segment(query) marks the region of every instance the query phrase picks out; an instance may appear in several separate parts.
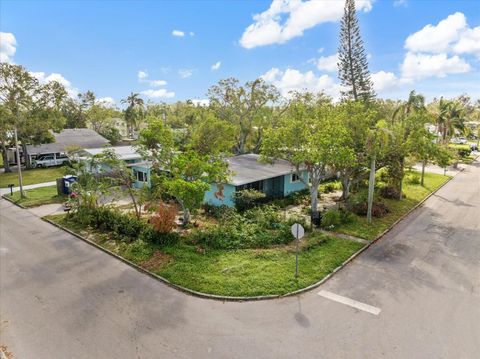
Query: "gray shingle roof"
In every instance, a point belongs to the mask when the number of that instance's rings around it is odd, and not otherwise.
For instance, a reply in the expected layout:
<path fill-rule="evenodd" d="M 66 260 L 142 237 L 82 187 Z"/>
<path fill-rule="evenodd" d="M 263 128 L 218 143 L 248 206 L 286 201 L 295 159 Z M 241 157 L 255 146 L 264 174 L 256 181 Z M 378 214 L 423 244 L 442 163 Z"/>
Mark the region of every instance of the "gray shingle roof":
<path fill-rule="evenodd" d="M 77 146 L 83 149 L 88 148 L 93 148 L 102 147 L 109 144 L 109 141 L 91 129 L 82 128 L 78 129 L 65 129 L 58 133 L 52 133 L 55 138 L 55 142 L 46 144 L 36 145 L 27 145 L 27 150 L 30 155 L 49 153 L 65 152 L 66 147 Z"/>
<path fill-rule="evenodd" d="M 229 164 L 229 170 L 233 172 L 230 178 L 229 183 L 236 186 L 275 177 L 292 173 L 296 170 L 288 161 L 282 160 L 275 160 L 273 164 L 263 163 L 259 160 L 260 156 L 256 154 L 246 154 L 228 158 L 227 160 Z"/>

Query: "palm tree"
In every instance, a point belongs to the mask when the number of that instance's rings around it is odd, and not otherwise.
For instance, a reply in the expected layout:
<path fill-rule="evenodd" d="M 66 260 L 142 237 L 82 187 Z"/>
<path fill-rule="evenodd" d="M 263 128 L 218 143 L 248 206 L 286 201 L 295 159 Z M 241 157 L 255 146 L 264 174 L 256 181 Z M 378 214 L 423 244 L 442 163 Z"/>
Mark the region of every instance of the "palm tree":
<path fill-rule="evenodd" d="M 445 100 L 441 98 L 436 109 L 435 113 L 437 125 L 437 131 L 442 134 L 442 142 L 447 143 L 456 130 L 463 132 L 465 127 L 464 123 L 465 121 L 465 116 L 464 109 L 458 101 L 449 100 Z"/>
<path fill-rule="evenodd" d="M 131 93 L 126 99 L 122 99 L 121 102 L 122 104 L 126 104 L 128 105 L 124 113 L 125 121 L 127 125 L 127 130 L 130 137 L 134 136 L 133 135 L 133 129 L 137 129 L 139 124 L 138 121 L 143 115 L 144 104 L 144 100 L 140 96 L 140 94 L 131 92 Z"/>
<path fill-rule="evenodd" d="M 402 120 L 409 116 L 410 114 L 415 113 L 421 112 L 426 110 L 425 103 L 425 99 L 423 95 L 417 94 L 414 90 L 410 92 L 408 100 L 397 107 L 392 116 L 392 120 L 395 122 L 396 119 Z"/>

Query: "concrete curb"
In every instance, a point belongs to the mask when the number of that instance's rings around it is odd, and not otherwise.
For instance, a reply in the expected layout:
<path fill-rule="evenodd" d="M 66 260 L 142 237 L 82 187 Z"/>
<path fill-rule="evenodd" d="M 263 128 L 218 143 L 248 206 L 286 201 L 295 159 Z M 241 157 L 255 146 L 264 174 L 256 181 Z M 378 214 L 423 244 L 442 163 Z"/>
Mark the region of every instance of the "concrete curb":
<path fill-rule="evenodd" d="M 205 299 L 209 299 L 223 301 L 230 301 L 234 302 L 251 301 L 267 300 L 284 298 L 302 294 L 318 287 L 330 279 L 334 275 L 349 264 L 358 256 L 383 237 L 389 232 L 398 224 L 418 208 L 427 200 L 448 183 L 459 173 L 463 171 L 462 169 L 446 181 L 439 187 L 398 219 L 393 224 L 374 239 L 370 241 L 327 275 L 319 281 L 307 287 L 288 293 L 281 295 L 251 296 L 246 297 L 224 296 L 209 294 L 196 291 L 187 288 L 173 283 L 163 277 L 149 271 L 107 249 L 64 227 L 46 218 L 41 218 L 42 220 L 55 226 L 112 256 L 127 264 L 138 271 L 158 280 L 171 287 L 191 295 Z"/>
<path fill-rule="evenodd" d="M 28 209 L 28 207 L 26 207 L 16 202 L 12 199 L 8 197 L 4 194 L 4 195 L 0 196 L 4 199 L 19 207 L 23 209 Z"/>

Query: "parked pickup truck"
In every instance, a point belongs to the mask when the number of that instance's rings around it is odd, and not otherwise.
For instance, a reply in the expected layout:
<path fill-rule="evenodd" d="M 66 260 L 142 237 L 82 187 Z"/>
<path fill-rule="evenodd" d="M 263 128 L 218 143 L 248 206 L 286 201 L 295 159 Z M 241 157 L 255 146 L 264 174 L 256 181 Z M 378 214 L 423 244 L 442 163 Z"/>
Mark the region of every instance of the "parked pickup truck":
<path fill-rule="evenodd" d="M 70 160 L 67 155 L 64 154 L 55 156 L 52 154 L 48 154 L 50 155 L 44 155 L 40 156 L 33 161 L 33 167 L 38 168 L 43 167 L 47 167 L 63 165 L 65 163 L 69 162 Z"/>

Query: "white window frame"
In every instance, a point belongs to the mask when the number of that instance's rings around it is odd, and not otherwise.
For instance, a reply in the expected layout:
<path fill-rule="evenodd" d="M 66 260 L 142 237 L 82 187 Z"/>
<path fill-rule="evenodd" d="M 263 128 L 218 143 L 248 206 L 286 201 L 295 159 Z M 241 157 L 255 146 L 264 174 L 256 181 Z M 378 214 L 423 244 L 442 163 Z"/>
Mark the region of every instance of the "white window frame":
<path fill-rule="evenodd" d="M 290 178 L 290 183 L 296 183 L 301 182 L 300 176 L 297 173 L 293 172 L 295 173 L 291 173 Z M 296 178 L 298 179 L 294 180 L 294 176 L 298 177 Z"/>

